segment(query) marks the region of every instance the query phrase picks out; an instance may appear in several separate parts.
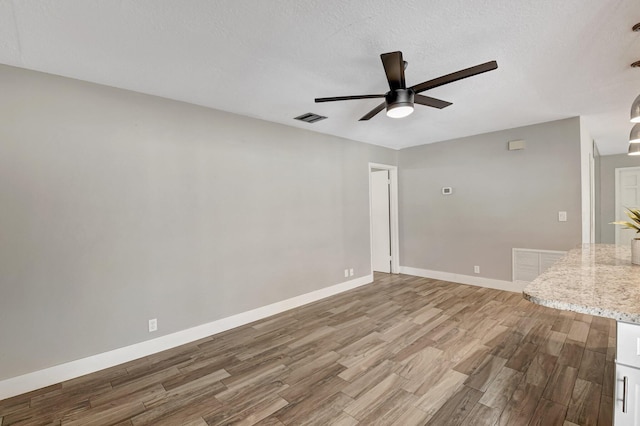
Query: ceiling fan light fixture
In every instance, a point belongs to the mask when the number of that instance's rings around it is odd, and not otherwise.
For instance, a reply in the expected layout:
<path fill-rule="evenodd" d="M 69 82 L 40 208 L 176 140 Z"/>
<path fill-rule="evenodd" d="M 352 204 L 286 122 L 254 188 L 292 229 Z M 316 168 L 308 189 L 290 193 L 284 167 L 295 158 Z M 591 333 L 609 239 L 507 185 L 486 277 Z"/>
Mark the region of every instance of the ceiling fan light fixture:
<path fill-rule="evenodd" d="M 630 117 L 630 121 L 633 123 L 640 123 L 640 94 L 633 102 L 631 108 Z"/>
<path fill-rule="evenodd" d="M 414 109 L 413 105 L 389 105 L 387 107 L 386 116 L 393 118 L 401 118 L 406 117 L 412 113 Z"/>
<path fill-rule="evenodd" d="M 633 144 L 629 144 L 628 153 L 628 155 L 632 156 L 636 156 L 640 155 L 640 144 L 636 143 L 631 143 Z"/>
<path fill-rule="evenodd" d="M 414 109 L 414 94 L 412 90 L 406 89 L 399 89 L 397 90 L 392 90 L 385 95 L 386 103 L 386 113 L 388 117 L 395 118 L 402 118 L 411 114 Z"/>
<path fill-rule="evenodd" d="M 632 144 L 640 144 L 640 123 L 636 123 L 631 130 L 629 139 L 629 143 Z"/>

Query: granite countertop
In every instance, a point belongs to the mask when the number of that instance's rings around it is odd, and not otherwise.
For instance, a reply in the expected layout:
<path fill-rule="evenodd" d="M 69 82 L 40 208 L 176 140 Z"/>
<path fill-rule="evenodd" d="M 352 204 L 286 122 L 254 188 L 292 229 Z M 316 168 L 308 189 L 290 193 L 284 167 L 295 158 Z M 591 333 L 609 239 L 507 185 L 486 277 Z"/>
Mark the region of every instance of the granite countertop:
<path fill-rule="evenodd" d="M 631 264 L 630 247 L 610 244 L 584 244 L 580 248 L 574 249 L 526 287 L 523 292 L 523 297 L 531 302 L 549 307 L 611 318 L 622 322 L 640 323 L 640 266 Z"/>

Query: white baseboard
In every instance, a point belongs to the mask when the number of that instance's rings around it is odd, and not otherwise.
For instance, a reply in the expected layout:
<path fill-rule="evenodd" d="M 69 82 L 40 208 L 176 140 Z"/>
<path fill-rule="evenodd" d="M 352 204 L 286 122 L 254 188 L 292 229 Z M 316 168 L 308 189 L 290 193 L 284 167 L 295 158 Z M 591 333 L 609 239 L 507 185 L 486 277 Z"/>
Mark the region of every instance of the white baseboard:
<path fill-rule="evenodd" d="M 522 292 L 524 288 L 528 283 L 520 281 L 508 281 L 472 276 L 457 274 L 453 273 L 401 266 L 399 271 L 404 274 L 458 283 L 490 288 L 495 289 L 516 292 Z"/>
<path fill-rule="evenodd" d="M 368 275 L 288 299 L 228 317 L 205 324 L 139 343 L 81 359 L 0 381 L 0 400 L 35 390 L 143 357 L 185 344 L 243 325 L 310 303 L 373 282 L 373 275 Z"/>

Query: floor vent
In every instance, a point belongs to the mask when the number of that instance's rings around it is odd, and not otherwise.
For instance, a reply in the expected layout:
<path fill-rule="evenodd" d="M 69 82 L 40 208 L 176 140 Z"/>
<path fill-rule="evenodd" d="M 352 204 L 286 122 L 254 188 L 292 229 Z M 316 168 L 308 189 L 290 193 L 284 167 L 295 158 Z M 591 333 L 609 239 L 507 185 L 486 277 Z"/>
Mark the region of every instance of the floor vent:
<path fill-rule="evenodd" d="M 566 253 L 565 251 L 560 251 L 542 250 L 530 249 L 512 248 L 512 274 L 513 281 L 524 281 L 529 282 L 533 281 L 536 277 L 544 272 L 558 260 L 563 257 Z"/>
<path fill-rule="evenodd" d="M 328 117 L 318 115 L 313 113 L 306 113 L 294 118 L 297 120 L 303 121 L 309 123 L 314 123 L 322 120 L 327 118 Z"/>

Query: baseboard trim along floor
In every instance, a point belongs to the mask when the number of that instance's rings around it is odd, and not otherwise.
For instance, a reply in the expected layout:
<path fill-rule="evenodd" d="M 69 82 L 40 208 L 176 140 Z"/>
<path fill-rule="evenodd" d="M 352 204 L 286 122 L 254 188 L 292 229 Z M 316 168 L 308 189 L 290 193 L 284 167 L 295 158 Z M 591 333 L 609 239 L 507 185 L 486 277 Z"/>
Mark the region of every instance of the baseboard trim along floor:
<path fill-rule="evenodd" d="M 440 426 L 447 424 L 611 425 L 614 407 L 616 328 L 615 320 L 549 308 L 529 302 L 518 293 L 402 274 L 375 273 L 372 283 L 181 346 L 5 400 L 0 401 L 0 424 L 132 425 L 310 424 L 379 424 Z"/>
<path fill-rule="evenodd" d="M 411 267 L 401 266 L 399 271 L 404 274 L 416 276 L 424 278 L 428 278 L 476 286 L 514 292 L 522 292 L 524 288 L 528 283 L 523 281 L 509 281 L 480 277 L 459 274 L 447 272 L 429 270 Z"/>
<path fill-rule="evenodd" d="M 374 282 L 371 274 L 258 308 L 198 326 L 121 348 L 0 381 L 0 400 L 35 390 L 150 355 L 182 345 L 292 309 Z M 523 282 L 514 282 L 401 266 L 399 272 L 409 275 L 514 292 L 521 292 L 527 283 Z"/>
<path fill-rule="evenodd" d="M 374 282 L 371 274 L 268 305 L 198 326 L 114 350 L 58 365 L 0 381 L 0 400 L 42 388 L 153 354 L 185 344 L 265 318 L 292 309 Z"/>

